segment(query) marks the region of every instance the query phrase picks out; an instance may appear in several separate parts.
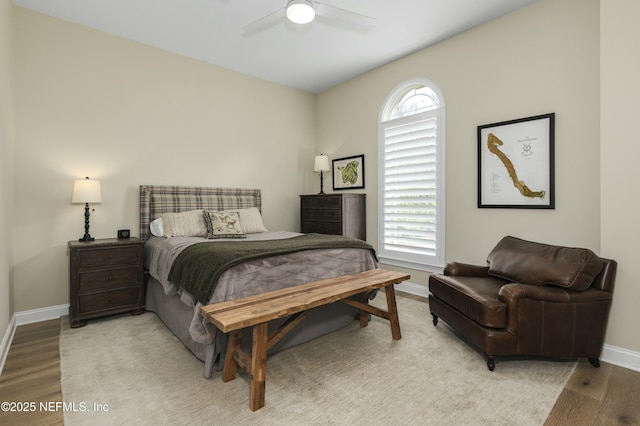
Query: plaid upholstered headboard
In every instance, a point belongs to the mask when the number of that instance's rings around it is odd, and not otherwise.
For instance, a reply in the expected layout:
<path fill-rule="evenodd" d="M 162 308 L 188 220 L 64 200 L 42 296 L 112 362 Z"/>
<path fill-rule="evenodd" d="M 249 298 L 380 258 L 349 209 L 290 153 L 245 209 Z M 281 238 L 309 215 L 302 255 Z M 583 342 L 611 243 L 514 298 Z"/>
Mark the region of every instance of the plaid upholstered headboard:
<path fill-rule="evenodd" d="M 197 209 L 216 210 L 223 210 L 256 207 L 261 211 L 261 189 L 255 189 L 197 187 L 172 186 L 141 185 L 139 194 L 140 218 L 140 239 L 146 239 L 150 237 L 149 224 L 164 213 L 172 213 Z"/>

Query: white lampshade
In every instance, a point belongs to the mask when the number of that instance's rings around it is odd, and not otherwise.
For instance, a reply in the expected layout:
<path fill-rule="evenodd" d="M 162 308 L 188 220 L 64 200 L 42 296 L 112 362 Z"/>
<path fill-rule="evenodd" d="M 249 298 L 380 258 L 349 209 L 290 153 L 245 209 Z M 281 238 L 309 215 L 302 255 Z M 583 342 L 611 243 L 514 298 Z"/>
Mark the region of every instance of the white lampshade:
<path fill-rule="evenodd" d="M 315 156 L 314 167 L 314 172 L 323 172 L 330 171 L 329 159 L 326 155 L 322 154 L 321 155 Z"/>
<path fill-rule="evenodd" d="M 287 5 L 286 11 L 286 15 L 289 20 L 294 23 L 299 24 L 305 24 L 309 23 L 314 20 L 315 16 L 315 11 L 312 2 L 307 0 L 291 0 Z"/>
<path fill-rule="evenodd" d="M 74 181 L 72 197 L 72 203 L 100 203 L 102 202 L 100 181 L 87 178 L 83 179 L 78 179 Z"/>

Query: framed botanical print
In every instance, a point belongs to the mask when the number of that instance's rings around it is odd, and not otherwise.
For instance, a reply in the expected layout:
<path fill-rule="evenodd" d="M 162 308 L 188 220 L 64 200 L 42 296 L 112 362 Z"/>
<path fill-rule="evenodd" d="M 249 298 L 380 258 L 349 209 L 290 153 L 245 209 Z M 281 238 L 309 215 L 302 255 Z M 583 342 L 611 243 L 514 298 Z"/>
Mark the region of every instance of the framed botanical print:
<path fill-rule="evenodd" d="M 365 187 L 364 174 L 364 155 L 341 158 L 332 160 L 333 178 L 333 189 L 336 190 L 357 189 Z"/>

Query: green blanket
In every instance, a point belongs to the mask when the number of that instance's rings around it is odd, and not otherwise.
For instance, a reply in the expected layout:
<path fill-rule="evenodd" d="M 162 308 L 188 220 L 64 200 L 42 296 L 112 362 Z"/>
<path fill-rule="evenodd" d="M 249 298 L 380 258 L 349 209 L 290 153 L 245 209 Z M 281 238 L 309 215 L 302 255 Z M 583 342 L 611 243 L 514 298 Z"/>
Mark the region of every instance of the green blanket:
<path fill-rule="evenodd" d="M 315 249 L 352 248 L 368 249 L 375 255 L 373 247 L 365 242 L 358 239 L 334 235 L 314 234 L 305 234 L 297 237 L 279 240 L 257 241 L 235 240 L 222 243 L 203 242 L 192 245 L 183 250 L 176 258 L 170 270 L 168 278 L 174 285 L 187 291 L 203 304 L 207 304 L 222 273 L 231 267 L 250 260 Z"/>

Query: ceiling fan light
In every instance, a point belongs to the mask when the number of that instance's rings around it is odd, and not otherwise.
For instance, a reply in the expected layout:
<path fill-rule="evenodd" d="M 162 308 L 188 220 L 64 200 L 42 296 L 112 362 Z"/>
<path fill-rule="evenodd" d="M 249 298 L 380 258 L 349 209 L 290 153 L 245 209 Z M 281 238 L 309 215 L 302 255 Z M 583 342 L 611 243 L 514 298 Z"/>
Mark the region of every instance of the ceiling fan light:
<path fill-rule="evenodd" d="M 315 16 L 315 11 L 311 2 L 306 0 L 293 0 L 288 3 L 286 11 L 286 15 L 289 20 L 294 23 L 299 24 L 305 24 L 309 23 L 314 20 Z"/>

